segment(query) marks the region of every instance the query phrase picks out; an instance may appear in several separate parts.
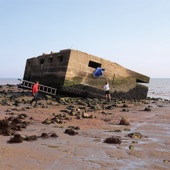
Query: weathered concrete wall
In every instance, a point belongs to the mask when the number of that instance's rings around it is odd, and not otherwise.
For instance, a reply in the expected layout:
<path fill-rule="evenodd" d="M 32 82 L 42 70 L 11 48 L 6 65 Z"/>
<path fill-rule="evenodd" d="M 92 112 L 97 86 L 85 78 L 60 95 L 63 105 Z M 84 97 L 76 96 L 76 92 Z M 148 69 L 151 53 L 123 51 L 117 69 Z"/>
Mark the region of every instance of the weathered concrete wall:
<path fill-rule="evenodd" d="M 134 96 L 133 98 L 146 98 L 148 89 L 146 86 L 142 86 L 137 84 L 139 82 L 145 83 L 149 83 L 149 77 L 130 70 L 125 68 L 118 64 L 104 59 L 99 57 L 75 50 L 62 50 L 58 53 L 44 54 L 35 58 L 28 59 L 26 65 L 25 69 L 24 80 L 34 81 L 39 80 L 41 84 L 42 84 L 57 88 L 62 92 L 67 92 L 77 94 L 84 96 L 91 96 L 95 97 L 103 96 L 104 93 L 102 87 L 106 80 L 110 83 L 110 90 L 113 96 L 116 96 L 116 98 L 130 98 Z M 103 76 L 99 78 L 94 77 L 93 73 L 98 66 L 105 69 Z M 136 89 L 142 90 L 142 94 L 141 92 L 140 96 Z"/>
<path fill-rule="evenodd" d="M 74 94 L 76 96 L 80 96 L 92 98 L 104 98 L 105 96 L 105 94 L 103 90 L 99 89 L 89 86 L 87 86 L 79 84 L 80 85 L 68 86 L 63 86 L 61 90 L 61 92 L 67 93 L 70 94 Z M 112 99 L 132 100 L 135 100 L 146 99 L 147 97 L 148 88 L 147 87 L 140 84 L 137 84 L 136 87 L 135 87 L 127 92 L 117 91 L 112 92 L 111 95 Z"/>
<path fill-rule="evenodd" d="M 70 55 L 68 51 L 62 51 L 59 53 L 44 54 L 41 56 L 39 56 L 36 58 L 27 59 L 24 76 L 23 80 L 34 81 L 39 80 L 40 83 L 43 84 L 47 85 L 52 87 L 61 86 L 64 84 L 66 72 L 67 72 L 67 67 L 69 59 L 69 55 Z"/>
<path fill-rule="evenodd" d="M 66 80 L 65 85 L 81 84 L 88 85 L 89 85 L 96 88 L 102 89 L 102 87 L 106 80 L 109 81 L 110 87 L 111 85 L 111 90 L 112 92 L 116 91 L 120 91 L 127 92 L 135 87 L 136 87 L 136 82 L 140 82 L 147 83 L 149 82 L 149 77 L 143 75 L 127 69 L 123 67 L 116 63 L 110 62 L 112 61 L 105 60 L 101 58 L 78 51 L 72 50 L 70 56 L 70 58 L 66 75 Z M 100 65 L 100 67 L 105 69 L 104 74 L 103 76 L 99 78 L 95 78 L 92 73 L 94 72 L 95 68 L 89 66 L 90 61 L 91 62 L 95 65 L 96 64 Z"/>

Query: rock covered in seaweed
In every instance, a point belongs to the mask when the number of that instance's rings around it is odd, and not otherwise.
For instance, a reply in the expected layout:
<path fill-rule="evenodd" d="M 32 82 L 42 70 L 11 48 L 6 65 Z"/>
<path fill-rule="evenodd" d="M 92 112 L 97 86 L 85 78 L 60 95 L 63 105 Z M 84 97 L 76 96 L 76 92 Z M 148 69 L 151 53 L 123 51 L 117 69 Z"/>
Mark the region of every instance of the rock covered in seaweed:
<path fill-rule="evenodd" d="M 122 142 L 120 137 L 114 136 L 107 138 L 104 140 L 104 143 L 115 144 L 121 144 L 121 142 Z"/>

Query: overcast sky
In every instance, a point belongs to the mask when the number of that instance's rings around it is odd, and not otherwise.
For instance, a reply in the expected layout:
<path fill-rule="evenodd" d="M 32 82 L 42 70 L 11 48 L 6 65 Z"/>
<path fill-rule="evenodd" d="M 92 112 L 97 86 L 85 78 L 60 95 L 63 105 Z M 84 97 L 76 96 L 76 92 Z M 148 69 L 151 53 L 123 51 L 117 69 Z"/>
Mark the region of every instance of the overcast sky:
<path fill-rule="evenodd" d="M 0 0 L 0 72 L 0 78 L 23 78 L 26 61 L 26 59 L 40 55 L 43 53 L 57 52 L 61 50 L 70 48 L 91 54 L 117 63 L 128 69 L 135 71 L 153 78 L 170 78 L 170 0 Z"/>

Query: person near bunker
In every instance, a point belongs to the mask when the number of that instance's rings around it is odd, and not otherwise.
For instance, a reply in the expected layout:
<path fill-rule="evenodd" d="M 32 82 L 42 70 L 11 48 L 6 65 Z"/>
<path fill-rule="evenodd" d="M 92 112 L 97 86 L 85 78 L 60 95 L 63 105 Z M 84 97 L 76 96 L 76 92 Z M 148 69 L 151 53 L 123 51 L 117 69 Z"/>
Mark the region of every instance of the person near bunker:
<path fill-rule="evenodd" d="M 109 89 L 110 91 L 110 89 L 108 81 L 106 81 L 104 86 L 102 87 L 104 88 L 106 101 L 111 101 L 111 97 Z"/>
<path fill-rule="evenodd" d="M 37 80 L 34 85 L 32 87 L 32 92 L 33 98 L 30 103 L 32 106 L 32 104 L 35 100 L 35 104 L 34 107 L 37 107 L 38 97 L 39 86 L 39 82 Z"/>

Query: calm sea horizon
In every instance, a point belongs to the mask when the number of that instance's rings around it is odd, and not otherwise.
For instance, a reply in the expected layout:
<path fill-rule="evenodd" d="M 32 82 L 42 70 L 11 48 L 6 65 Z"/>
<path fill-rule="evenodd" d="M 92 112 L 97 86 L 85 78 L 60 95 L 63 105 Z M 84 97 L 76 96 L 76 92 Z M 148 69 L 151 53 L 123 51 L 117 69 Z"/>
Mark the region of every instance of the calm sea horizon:
<path fill-rule="evenodd" d="M 148 97 L 159 98 L 166 99 L 170 100 L 170 78 L 151 78 L 149 84 L 145 84 L 147 87 L 148 85 L 148 95 L 147 95 Z"/>
<path fill-rule="evenodd" d="M 159 98 L 166 99 L 170 100 L 170 78 L 151 78 L 149 84 L 144 84 L 144 85 L 148 86 L 148 95 L 147 95 L 148 97 Z M 20 80 L 18 80 L 23 78 L 0 78 L 0 85 L 5 85 L 7 84 L 16 85 L 20 83 Z"/>

